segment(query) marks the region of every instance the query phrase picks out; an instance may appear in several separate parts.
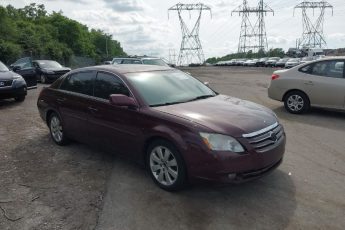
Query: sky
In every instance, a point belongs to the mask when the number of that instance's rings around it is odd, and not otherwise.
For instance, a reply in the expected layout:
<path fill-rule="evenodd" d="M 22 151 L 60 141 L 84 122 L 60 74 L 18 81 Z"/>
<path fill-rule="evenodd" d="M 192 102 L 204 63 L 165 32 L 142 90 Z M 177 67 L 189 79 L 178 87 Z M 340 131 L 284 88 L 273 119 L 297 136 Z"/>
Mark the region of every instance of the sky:
<path fill-rule="evenodd" d="M 167 9 L 178 3 L 196 3 L 201 2 L 212 8 L 212 18 L 209 12 L 203 12 L 199 34 L 205 57 L 220 57 L 237 51 L 238 41 L 240 32 L 241 18 L 238 14 L 231 15 L 231 11 L 242 4 L 242 0 L 144 0 L 33 0 L 0 0 L 1 5 L 11 4 L 17 8 L 21 8 L 33 2 L 45 5 L 48 12 L 61 10 L 65 16 L 74 19 L 91 28 L 100 29 L 109 34 L 113 35 L 113 38 L 119 41 L 127 53 L 133 55 L 150 55 L 169 58 L 169 50 L 178 54 L 181 42 L 181 30 L 178 16 L 176 10 L 168 13 Z M 265 19 L 269 48 L 282 48 L 286 50 L 291 47 L 295 47 L 296 39 L 302 35 L 302 13 L 298 9 L 293 16 L 293 8 L 302 0 L 266 0 L 265 2 L 275 11 L 274 16 L 268 13 Z M 327 10 L 325 16 L 324 32 L 328 46 L 327 48 L 345 48 L 345 0 L 329 0 L 328 2 L 334 6 L 334 12 L 333 17 L 331 10 Z M 185 13 L 183 16 L 190 27 L 197 15 Z M 248 0 L 249 6 L 256 6 L 259 0 Z M 310 15 L 313 21 L 317 19 L 317 10 L 314 16 Z M 251 19 L 255 21 L 255 16 Z"/>

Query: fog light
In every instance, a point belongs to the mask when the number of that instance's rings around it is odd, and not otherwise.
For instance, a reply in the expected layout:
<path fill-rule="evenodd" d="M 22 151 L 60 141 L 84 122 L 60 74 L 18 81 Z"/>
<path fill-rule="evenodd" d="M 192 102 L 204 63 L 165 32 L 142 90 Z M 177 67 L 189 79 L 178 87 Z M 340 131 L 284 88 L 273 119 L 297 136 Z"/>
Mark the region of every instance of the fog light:
<path fill-rule="evenodd" d="M 231 180 L 234 180 L 236 178 L 236 174 L 228 174 L 228 178 Z"/>

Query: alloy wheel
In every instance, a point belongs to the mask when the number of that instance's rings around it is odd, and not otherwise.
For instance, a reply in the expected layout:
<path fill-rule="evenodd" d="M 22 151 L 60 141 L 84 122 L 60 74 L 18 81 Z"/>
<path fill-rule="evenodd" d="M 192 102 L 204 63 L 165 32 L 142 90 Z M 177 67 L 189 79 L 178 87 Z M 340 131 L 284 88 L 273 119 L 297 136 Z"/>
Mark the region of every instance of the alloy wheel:
<path fill-rule="evenodd" d="M 63 135 L 62 126 L 59 118 L 55 116 L 54 115 L 51 119 L 50 123 L 50 127 L 52 136 L 56 142 L 62 142 L 63 138 Z"/>
<path fill-rule="evenodd" d="M 176 158 L 172 152 L 167 147 L 161 146 L 157 146 L 151 151 L 150 156 L 150 169 L 155 179 L 161 184 L 166 186 L 170 186 L 174 184 L 178 178 L 179 169 L 178 166 Z"/>
<path fill-rule="evenodd" d="M 302 110 L 304 106 L 304 101 L 302 97 L 298 95 L 294 94 L 290 96 L 289 96 L 287 100 L 287 105 L 291 111 L 297 112 Z"/>

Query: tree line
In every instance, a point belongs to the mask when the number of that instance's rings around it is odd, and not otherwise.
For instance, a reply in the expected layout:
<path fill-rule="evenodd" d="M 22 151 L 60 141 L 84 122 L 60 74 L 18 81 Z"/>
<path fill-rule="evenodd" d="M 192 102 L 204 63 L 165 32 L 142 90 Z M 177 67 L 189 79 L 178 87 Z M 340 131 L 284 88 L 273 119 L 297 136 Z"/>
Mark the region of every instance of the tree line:
<path fill-rule="evenodd" d="M 220 61 L 227 61 L 233 59 L 246 58 L 250 59 L 254 58 L 271 57 L 284 57 L 285 55 L 285 53 L 283 49 L 281 48 L 273 48 L 275 49 L 270 49 L 270 50 L 266 52 L 262 51 L 256 52 L 258 53 L 254 53 L 251 51 L 246 52 L 248 53 L 237 53 L 229 54 L 225 56 L 221 57 L 215 57 L 209 58 L 205 61 L 208 63 L 212 64 L 216 63 Z"/>
<path fill-rule="evenodd" d="M 0 60 L 8 65 L 13 62 L 18 58 L 23 56 L 42 57 L 48 57 L 51 59 L 58 60 L 64 63 L 68 63 L 72 55 L 93 58 L 97 64 L 100 62 L 114 56 L 121 56 L 126 55 L 119 42 L 113 39 L 111 35 L 104 33 L 102 30 L 90 29 L 86 26 L 76 21 L 63 16 L 62 12 L 54 12 L 50 14 L 46 11 L 44 4 L 33 4 L 17 9 L 10 5 L 4 7 L 0 6 Z"/>

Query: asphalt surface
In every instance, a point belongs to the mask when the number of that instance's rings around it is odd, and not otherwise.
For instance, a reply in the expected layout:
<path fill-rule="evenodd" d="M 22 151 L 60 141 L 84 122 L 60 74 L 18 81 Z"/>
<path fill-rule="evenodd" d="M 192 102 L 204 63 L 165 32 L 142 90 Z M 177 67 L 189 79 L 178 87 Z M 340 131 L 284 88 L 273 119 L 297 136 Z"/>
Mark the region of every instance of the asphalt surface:
<path fill-rule="evenodd" d="M 4 212 L 0 209 L 0 229 L 97 229 L 101 230 L 150 229 L 299 229 L 344 229 L 345 223 L 345 113 L 314 109 L 310 113 L 301 116 L 289 114 L 284 110 L 282 103 L 273 101 L 267 98 L 267 89 L 272 70 L 263 68 L 206 67 L 204 68 L 189 68 L 185 70 L 203 81 L 208 81 L 213 88 L 220 93 L 250 100 L 273 109 L 277 114 L 285 128 L 287 136 L 286 152 L 283 164 L 271 174 L 259 180 L 239 185 L 196 185 L 177 193 L 169 193 L 158 188 L 151 180 L 145 170 L 132 163 L 99 151 L 91 147 L 76 143 L 66 147 L 55 146 L 50 139 L 47 128 L 39 118 L 36 106 L 38 90 L 30 91 L 26 101 L 20 104 L 10 101 L 0 101 L 0 124 L 7 124 L 0 129 L 0 205 L 10 219 L 5 217 Z"/>

